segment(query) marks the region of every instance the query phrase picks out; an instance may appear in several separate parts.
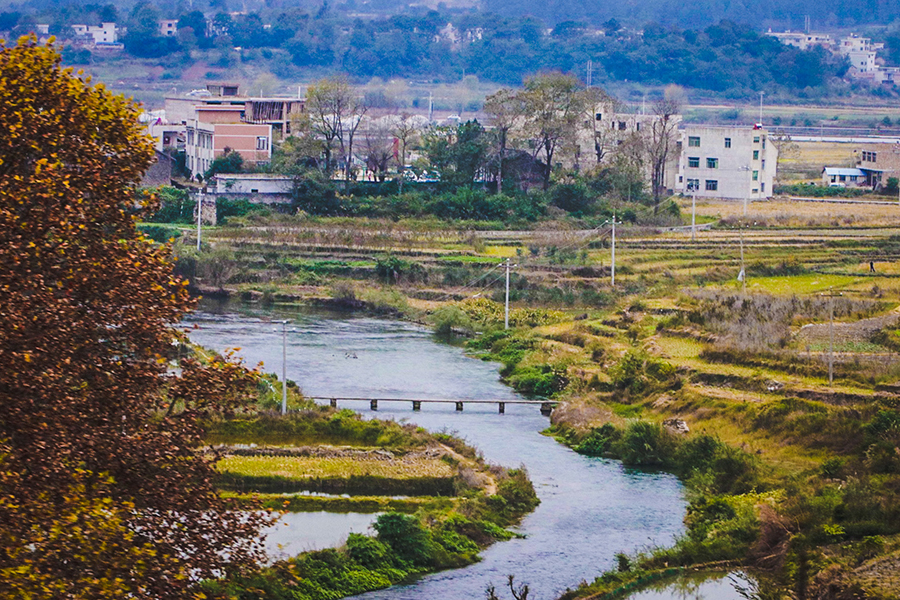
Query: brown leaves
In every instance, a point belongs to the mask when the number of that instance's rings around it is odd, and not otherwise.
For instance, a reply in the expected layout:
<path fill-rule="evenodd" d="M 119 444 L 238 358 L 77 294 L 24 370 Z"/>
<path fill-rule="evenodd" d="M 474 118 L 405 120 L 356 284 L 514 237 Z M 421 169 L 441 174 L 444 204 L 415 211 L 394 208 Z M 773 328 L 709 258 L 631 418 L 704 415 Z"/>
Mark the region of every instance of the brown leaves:
<path fill-rule="evenodd" d="M 193 304 L 182 281 L 173 276 L 171 251 L 145 240 L 135 229 L 136 217 L 154 201 L 138 202 L 133 188 L 152 158 L 152 146 L 141 134 L 133 103 L 65 73 L 54 50 L 27 38 L 14 48 L 0 47 L 0 197 L 0 365 L 0 440 L 5 441 L 0 477 L 0 587 L 1 597 L 74 598 L 181 598 L 196 578 L 217 576 L 256 562 L 261 552 L 255 536 L 264 517 L 232 512 L 211 486 L 212 468 L 195 450 L 202 442 L 201 418 L 234 410 L 253 375 L 228 359 L 213 365 L 185 364 L 181 377 L 171 377 L 165 357 L 171 354 L 172 327 Z"/>

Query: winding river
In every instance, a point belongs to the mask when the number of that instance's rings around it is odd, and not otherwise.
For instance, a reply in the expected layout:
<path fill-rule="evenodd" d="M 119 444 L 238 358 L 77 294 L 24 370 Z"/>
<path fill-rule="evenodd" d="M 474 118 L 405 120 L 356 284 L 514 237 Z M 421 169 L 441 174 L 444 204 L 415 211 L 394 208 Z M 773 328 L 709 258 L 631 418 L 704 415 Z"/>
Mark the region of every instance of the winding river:
<path fill-rule="evenodd" d="M 417 600 L 423 599 L 470 600 L 482 598 L 489 583 L 502 587 L 508 573 L 531 586 L 533 599 L 548 600 L 614 566 L 614 554 L 670 544 L 682 530 L 686 503 L 681 485 L 673 475 L 625 469 L 619 462 L 581 456 L 540 433 L 550 422 L 533 406 L 506 405 L 506 415 L 497 414 L 496 405 L 467 405 L 461 414 L 450 404 L 423 404 L 421 412 L 413 412 L 409 403 L 381 403 L 377 417 L 404 419 L 432 430 L 454 432 L 479 449 L 490 462 L 511 467 L 526 467 L 542 503 L 518 528 L 525 538 L 495 544 L 483 553 L 483 561 L 466 568 L 428 575 L 412 583 L 359 596 L 366 599 Z M 217 350 L 240 347 L 239 353 L 251 366 L 263 361 L 265 371 L 281 372 L 282 340 L 279 319 L 289 319 L 287 343 L 287 376 L 296 381 L 307 395 L 353 397 L 517 399 L 518 395 L 499 381 L 498 365 L 467 357 L 459 347 L 440 342 L 427 330 L 409 323 L 301 308 L 266 308 L 206 303 L 186 322 L 200 327 L 190 333 L 192 341 Z M 317 512 L 297 517 L 295 527 L 314 529 Z M 346 403 L 350 407 L 372 415 L 366 403 Z"/>

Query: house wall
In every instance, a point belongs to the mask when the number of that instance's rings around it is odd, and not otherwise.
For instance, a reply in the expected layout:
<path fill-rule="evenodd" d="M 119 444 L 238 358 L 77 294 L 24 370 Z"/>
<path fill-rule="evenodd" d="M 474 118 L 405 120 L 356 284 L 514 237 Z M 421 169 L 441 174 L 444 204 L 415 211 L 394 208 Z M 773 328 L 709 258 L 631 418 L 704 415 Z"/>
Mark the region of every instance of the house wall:
<path fill-rule="evenodd" d="M 729 199 L 763 199 L 771 197 L 776 172 L 778 151 L 776 146 L 770 140 L 767 130 L 748 127 L 719 127 L 688 125 L 683 129 L 678 171 L 678 180 L 675 185 L 675 190 L 687 195 L 691 193 L 689 185 L 692 180 L 700 184 L 696 192 L 697 197 Z M 699 145 L 691 145 L 693 140 L 699 140 Z M 730 146 L 725 141 L 730 140 Z"/>

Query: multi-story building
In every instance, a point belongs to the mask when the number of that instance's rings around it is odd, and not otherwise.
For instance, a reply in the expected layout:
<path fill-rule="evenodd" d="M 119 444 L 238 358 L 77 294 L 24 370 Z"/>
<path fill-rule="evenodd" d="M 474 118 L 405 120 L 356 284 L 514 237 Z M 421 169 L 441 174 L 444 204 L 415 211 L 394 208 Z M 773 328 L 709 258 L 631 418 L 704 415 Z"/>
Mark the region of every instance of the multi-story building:
<path fill-rule="evenodd" d="M 865 175 L 867 187 L 877 189 L 887 184 L 889 178 L 900 178 L 900 144 L 878 143 L 876 144 L 868 144 L 864 147 L 854 151 L 856 158 L 857 166 Z"/>
<path fill-rule="evenodd" d="M 171 123 L 185 123 L 194 116 L 195 109 L 199 106 L 220 107 L 229 107 L 239 109 L 240 115 L 239 122 L 272 125 L 275 140 L 291 134 L 291 118 L 305 111 L 305 98 L 273 97 L 251 97 L 240 95 L 237 84 L 208 84 L 206 91 L 200 90 L 204 95 L 188 95 L 177 97 L 166 97 L 165 102 L 166 120 Z"/>
<path fill-rule="evenodd" d="M 728 199 L 756 200 L 771 198 L 777 163 L 778 151 L 767 130 L 757 127 L 724 127 L 700 125 L 686 125 L 681 133 L 681 139 L 675 191 L 687 195 L 695 193 L 697 197 Z"/>
<path fill-rule="evenodd" d="M 242 121 L 242 107 L 201 105 L 196 107 L 194 118 L 188 120 L 185 127 L 185 142 L 186 166 L 192 176 L 204 175 L 215 159 L 229 152 L 236 152 L 240 154 L 247 165 L 255 165 L 270 162 L 272 152 L 272 125 L 247 123 Z"/>
<path fill-rule="evenodd" d="M 74 31 L 76 38 L 96 44 L 116 44 L 118 40 L 118 31 L 115 23 L 109 22 L 105 22 L 98 26 L 91 26 L 83 24 L 76 24 L 71 26 Z"/>
<path fill-rule="evenodd" d="M 849 59 L 852 67 L 859 74 L 872 73 L 878 70 L 876 63 L 877 50 L 884 48 L 884 44 L 880 43 L 872 43 L 870 38 L 865 38 L 852 34 L 849 36 L 841 39 L 838 45 L 838 52 Z"/>

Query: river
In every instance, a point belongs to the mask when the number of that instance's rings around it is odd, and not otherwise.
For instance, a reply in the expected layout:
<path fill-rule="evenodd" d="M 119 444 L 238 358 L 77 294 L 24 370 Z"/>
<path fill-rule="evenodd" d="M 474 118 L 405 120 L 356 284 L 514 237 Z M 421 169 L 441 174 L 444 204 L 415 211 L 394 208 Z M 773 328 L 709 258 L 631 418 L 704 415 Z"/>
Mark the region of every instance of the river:
<path fill-rule="evenodd" d="M 489 582 L 500 588 L 509 573 L 532 588 L 531 599 L 548 600 L 614 566 L 614 554 L 669 545 L 682 530 L 686 504 L 680 482 L 670 474 L 631 470 L 614 461 L 578 455 L 540 432 L 550 423 L 534 406 L 506 405 L 506 415 L 497 414 L 496 405 L 467 405 L 461 414 L 450 404 L 423 404 L 421 412 L 413 412 L 409 404 L 380 403 L 376 417 L 410 421 L 433 431 L 452 431 L 479 449 L 488 461 L 508 467 L 526 467 L 542 503 L 517 529 L 525 538 L 495 544 L 484 552 L 482 561 L 466 568 L 428 575 L 412 583 L 359 596 L 368 600 L 418 600 L 422 599 L 469 600 L 482 598 Z M 189 335 L 197 343 L 218 350 L 240 347 L 239 353 L 251 366 L 263 361 L 265 370 L 281 374 L 281 326 L 271 323 L 275 319 L 289 319 L 287 343 L 287 375 L 311 396 L 515 399 L 520 397 L 499 381 L 498 365 L 467 357 L 459 347 L 438 341 L 428 330 L 409 323 L 341 313 L 295 308 L 258 308 L 206 303 L 186 323 L 200 326 Z M 346 404 L 372 416 L 365 403 Z"/>

